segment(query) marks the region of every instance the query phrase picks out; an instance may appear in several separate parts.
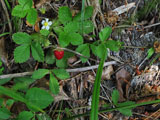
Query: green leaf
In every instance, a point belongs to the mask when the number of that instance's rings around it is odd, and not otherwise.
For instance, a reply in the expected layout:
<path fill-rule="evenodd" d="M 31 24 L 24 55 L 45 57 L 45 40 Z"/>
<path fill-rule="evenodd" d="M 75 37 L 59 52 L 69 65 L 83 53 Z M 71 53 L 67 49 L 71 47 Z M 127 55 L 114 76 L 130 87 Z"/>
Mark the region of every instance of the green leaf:
<path fill-rule="evenodd" d="M 56 66 L 60 68 L 66 68 L 68 66 L 67 63 L 67 59 L 63 58 L 59 60 L 56 60 Z"/>
<path fill-rule="evenodd" d="M 19 78 L 15 78 L 14 80 L 14 84 L 12 88 L 12 89 L 16 91 L 19 90 L 25 90 L 29 88 L 29 85 L 33 83 L 34 81 L 35 83 L 35 79 L 33 79 L 30 77 L 21 77 Z"/>
<path fill-rule="evenodd" d="M 23 45 L 16 47 L 16 49 L 14 51 L 14 59 L 16 63 L 21 63 L 25 62 L 29 59 L 30 55 L 30 45 L 25 44 L 27 45 Z"/>
<path fill-rule="evenodd" d="M 96 78 L 94 84 L 93 93 L 92 98 L 91 111 L 90 116 L 90 120 L 98 120 L 98 116 L 99 102 L 100 88 L 100 84 L 102 75 L 103 67 L 107 53 L 107 51 L 105 51 L 103 56 L 101 60 L 97 71 Z"/>
<path fill-rule="evenodd" d="M 58 80 L 54 77 L 52 73 L 50 73 L 50 81 L 49 86 L 52 93 L 56 95 L 59 93 L 59 85 Z"/>
<path fill-rule="evenodd" d="M 99 58 L 103 58 L 104 52 L 107 51 L 107 50 L 104 44 L 103 43 L 101 44 L 100 45 L 96 47 L 97 55 Z"/>
<path fill-rule="evenodd" d="M 0 118 L 1 120 L 5 120 L 10 118 L 11 114 L 9 110 L 5 108 L 0 108 Z"/>
<path fill-rule="evenodd" d="M 111 40 L 107 40 L 109 41 L 106 41 L 106 47 L 108 48 L 112 51 L 114 51 L 118 52 L 121 46 L 120 46 L 118 41 Z"/>
<path fill-rule="evenodd" d="M 99 34 L 99 37 L 101 41 L 103 41 L 107 40 L 112 32 L 112 28 L 110 27 L 105 27 L 104 30 L 103 28 Z"/>
<path fill-rule="evenodd" d="M 21 112 L 20 112 L 18 116 L 18 120 L 32 120 L 30 119 L 34 117 L 34 114 L 31 112 L 27 111 L 23 111 Z"/>
<path fill-rule="evenodd" d="M 73 45 L 79 45 L 83 44 L 83 37 L 78 33 L 72 33 L 70 34 L 69 34 L 68 38 L 69 36 L 68 40 L 69 38 L 71 43 Z"/>
<path fill-rule="evenodd" d="M 20 5 L 18 5 L 14 7 L 12 11 L 12 16 L 16 16 L 22 18 L 24 18 L 27 14 L 27 10 L 23 10 L 25 9 Z"/>
<path fill-rule="evenodd" d="M 72 15 L 70 9 L 66 6 L 61 7 L 59 8 L 58 17 L 61 23 L 65 24 L 71 21 L 72 19 Z"/>
<path fill-rule="evenodd" d="M 93 44 L 90 44 L 90 47 L 92 52 L 96 57 L 97 55 L 97 46 Z"/>
<path fill-rule="evenodd" d="M 0 79 L 0 85 L 2 85 L 10 81 L 12 79 L 10 78 L 6 78 L 4 79 Z"/>
<path fill-rule="evenodd" d="M 87 61 L 90 56 L 90 52 L 89 45 L 87 44 L 82 44 L 81 46 L 80 44 L 76 50 L 78 52 L 87 57 L 89 57 L 87 58 L 86 58 L 82 56 L 80 56 L 82 63 L 85 63 Z"/>
<path fill-rule="evenodd" d="M 43 42 L 44 44 L 44 39 L 45 39 L 47 38 L 39 33 L 34 33 L 32 34 L 31 35 L 32 39 L 36 42 L 38 42 L 42 44 Z"/>
<path fill-rule="evenodd" d="M 118 109 L 122 114 L 128 116 L 132 116 L 132 110 L 130 109 Z"/>
<path fill-rule="evenodd" d="M 33 5 L 32 0 L 18 0 L 19 4 L 25 9 L 30 9 L 32 6 Z"/>
<path fill-rule="evenodd" d="M 6 105 L 10 107 L 12 106 L 15 101 L 13 99 L 9 99 L 6 101 Z"/>
<path fill-rule="evenodd" d="M 6 88 L 2 86 L 0 86 L 0 94 L 3 94 L 12 98 L 15 100 L 22 102 L 26 104 L 29 104 L 27 105 L 33 108 L 38 111 L 44 112 L 44 111 L 35 105 L 34 106 L 34 102 L 33 104 L 26 99 L 21 95 L 19 95 L 21 94 L 12 90 L 13 89 Z"/>
<path fill-rule="evenodd" d="M 36 9 L 34 8 L 30 8 L 28 11 L 27 17 L 27 21 L 31 24 L 34 25 L 36 22 L 38 14 Z"/>
<path fill-rule="evenodd" d="M 150 48 L 147 52 L 148 53 L 147 57 L 148 59 L 153 55 L 155 51 L 154 48 Z"/>
<path fill-rule="evenodd" d="M 31 43 L 31 39 L 32 39 L 30 35 L 26 33 L 22 32 L 18 32 L 14 34 L 13 34 L 12 38 L 15 43 L 18 44 L 30 44 Z"/>
<path fill-rule="evenodd" d="M 70 77 L 69 73 L 64 69 L 54 69 L 53 72 L 56 76 L 57 77 L 60 79 L 66 79 Z"/>
<path fill-rule="evenodd" d="M 38 61 L 41 62 L 45 61 L 44 60 L 44 52 L 40 44 L 41 43 L 36 42 L 32 42 L 31 46 L 32 54 L 33 58 Z"/>
<path fill-rule="evenodd" d="M 70 33 L 77 32 L 79 28 L 79 26 L 78 22 L 69 22 L 66 26 L 65 24 L 64 30 L 66 33 Z"/>
<path fill-rule="evenodd" d="M 40 79 L 44 77 L 45 75 L 49 73 L 49 70 L 47 69 L 37 69 L 39 70 L 34 71 L 32 75 L 32 78 L 35 79 Z"/>
<path fill-rule="evenodd" d="M 55 63 L 56 59 L 53 53 L 53 50 L 49 50 L 46 55 L 45 60 L 47 64 L 51 64 Z"/>
<path fill-rule="evenodd" d="M 64 30 L 62 26 L 55 26 L 57 27 L 53 27 L 54 32 L 59 36 L 61 32 L 65 32 L 62 30 Z"/>
<path fill-rule="evenodd" d="M 88 34 L 92 32 L 94 28 L 92 21 L 83 21 L 83 23 L 81 22 L 79 22 L 79 33 L 82 34 L 82 32 L 86 34 Z"/>
<path fill-rule="evenodd" d="M 40 30 L 40 33 L 44 36 L 48 36 L 49 35 L 49 31 L 45 29 L 41 29 L 43 30 Z"/>
<path fill-rule="evenodd" d="M 53 101 L 53 97 L 46 91 L 42 89 L 38 88 L 32 88 L 28 90 L 25 97 L 30 103 L 35 103 L 33 104 L 39 107 L 39 108 L 43 109 L 50 105 Z M 38 111 L 36 110 L 32 107 L 27 104 L 28 108 L 29 108 L 34 111 Z"/>
<path fill-rule="evenodd" d="M 93 7 L 91 6 L 89 6 L 85 8 L 84 16 L 84 20 L 86 20 L 92 17 L 93 13 Z M 73 19 L 75 21 L 81 21 L 81 16 L 82 12 L 78 13 Z"/>
<path fill-rule="evenodd" d="M 71 37 L 68 37 L 68 33 L 62 32 L 59 34 L 59 42 L 61 47 L 65 47 L 69 45 L 70 39 L 69 38 Z"/>
<path fill-rule="evenodd" d="M 117 104 L 117 107 L 123 107 L 132 105 L 137 104 L 135 102 L 131 101 L 127 101 L 122 103 Z"/>
<path fill-rule="evenodd" d="M 112 95 L 112 100 L 114 105 L 117 105 L 118 103 L 119 98 L 119 94 L 118 90 L 113 90 Z"/>

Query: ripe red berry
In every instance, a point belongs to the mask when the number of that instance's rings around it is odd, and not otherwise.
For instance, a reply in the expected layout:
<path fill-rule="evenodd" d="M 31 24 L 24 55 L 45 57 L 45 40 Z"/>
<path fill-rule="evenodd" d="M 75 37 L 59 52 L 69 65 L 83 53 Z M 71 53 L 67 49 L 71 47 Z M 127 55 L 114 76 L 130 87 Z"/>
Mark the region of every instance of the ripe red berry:
<path fill-rule="evenodd" d="M 64 51 L 62 50 L 54 50 L 54 54 L 57 60 L 58 59 L 59 60 L 63 58 L 64 54 Z"/>

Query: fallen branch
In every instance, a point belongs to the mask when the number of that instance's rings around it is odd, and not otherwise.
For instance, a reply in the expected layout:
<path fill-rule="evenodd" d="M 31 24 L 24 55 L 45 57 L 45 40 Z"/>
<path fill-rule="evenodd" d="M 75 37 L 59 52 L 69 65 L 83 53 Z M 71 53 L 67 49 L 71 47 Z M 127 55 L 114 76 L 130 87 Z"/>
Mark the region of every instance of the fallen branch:
<path fill-rule="evenodd" d="M 33 72 L 25 72 L 21 73 L 17 73 L 4 75 L 0 75 L 0 79 L 10 78 L 21 77 L 28 76 L 32 75 Z M 92 66 L 80 68 L 70 69 L 66 69 L 67 72 L 81 72 L 90 70 L 98 68 L 99 65 L 94 65 Z M 115 61 L 111 61 L 109 62 L 105 62 L 103 67 L 109 66 L 110 65 L 117 64 L 117 62 Z"/>

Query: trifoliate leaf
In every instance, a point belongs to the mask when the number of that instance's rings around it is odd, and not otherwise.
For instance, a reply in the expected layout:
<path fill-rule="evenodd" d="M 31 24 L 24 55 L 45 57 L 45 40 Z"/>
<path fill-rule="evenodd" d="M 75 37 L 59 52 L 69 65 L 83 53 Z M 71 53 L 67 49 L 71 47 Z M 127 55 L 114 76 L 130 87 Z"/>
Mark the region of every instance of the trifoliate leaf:
<path fill-rule="evenodd" d="M 20 5 L 18 5 L 14 7 L 12 11 L 12 16 L 16 16 L 22 18 L 24 18 L 27 14 L 27 10 L 23 10 L 25 9 Z"/>
<path fill-rule="evenodd" d="M 30 8 L 28 11 L 27 17 L 27 21 L 31 24 L 34 25 L 36 22 L 37 18 L 38 14 L 37 16 L 37 10 L 34 8 Z"/>
<path fill-rule="evenodd" d="M 27 9 L 31 8 L 33 4 L 32 0 L 18 0 L 19 4 L 25 8 L 26 9 Z"/>
<path fill-rule="evenodd" d="M 107 40 L 109 41 L 106 41 L 106 47 L 110 49 L 111 51 L 115 51 L 118 52 L 121 46 L 119 45 L 118 41 L 111 40 Z"/>
<path fill-rule="evenodd" d="M 22 32 L 16 32 L 18 33 L 14 33 L 12 37 L 13 41 L 17 44 L 30 44 L 31 43 L 31 39 L 32 39 L 30 35 L 26 33 Z"/>
<path fill-rule="evenodd" d="M 83 37 L 78 33 L 71 33 L 67 36 L 70 37 L 67 39 L 70 39 L 71 44 L 74 45 L 79 45 L 83 44 Z"/>
<path fill-rule="evenodd" d="M 61 47 L 65 47 L 69 45 L 70 39 L 70 37 L 68 37 L 68 33 L 62 32 L 61 32 L 59 36 L 59 42 Z"/>
<path fill-rule="evenodd" d="M 53 53 L 53 50 L 49 50 L 46 55 L 45 60 L 47 64 L 53 64 L 56 60 L 56 59 Z"/>
<path fill-rule="evenodd" d="M 130 109 L 118 109 L 122 114 L 128 116 L 132 116 L 132 110 Z"/>
<path fill-rule="evenodd" d="M 50 73 L 50 81 L 49 86 L 52 93 L 56 95 L 57 94 L 59 93 L 59 85 L 58 80 L 54 77 L 52 73 Z"/>
<path fill-rule="evenodd" d="M 12 90 L 16 90 L 14 91 L 21 90 L 28 90 L 30 84 L 31 84 L 36 81 L 35 80 L 35 79 L 30 78 L 32 77 L 18 77 L 20 78 L 15 78 L 14 81 L 14 85 L 12 86 Z"/>
<path fill-rule="evenodd" d="M 32 42 L 31 46 L 32 54 L 33 58 L 38 61 L 41 62 L 45 61 L 44 60 L 44 52 L 40 44 L 41 43 L 36 42 Z"/>
<path fill-rule="evenodd" d="M 112 32 L 112 28 L 110 27 L 105 27 L 104 30 L 103 28 L 99 34 L 99 37 L 101 41 L 104 41 L 108 39 Z"/>
<path fill-rule="evenodd" d="M 33 104 L 39 107 L 39 108 L 43 109 L 50 105 L 53 101 L 53 97 L 50 95 L 52 94 L 50 94 L 45 90 L 38 88 L 32 88 L 28 90 L 25 96 L 25 98 L 31 103 L 35 103 Z M 32 108 L 32 107 L 27 104 L 28 108 L 34 111 L 36 111 L 36 110 Z"/>
<path fill-rule="evenodd" d="M 112 95 L 112 100 L 114 105 L 117 105 L 118 103 L 119 98 L 119 94 L 118 90 L 113 90 Z"/>
<path fill-rule="evenodd" d="M 49 73 L 49 70 L 47 69 L 39 69 L 35 71 L 34 71 L 32 75 L 32 78 L 35 79 L 40 79 L 45 76 L 45 75 Z"/>
<path fill-rule="evenodd" d="M 53 72 L 56 76 L 57 77 L 60 79 L 66 79 L 70 77 L 69 73 L 64 69 L 54 69 Z"/>
<path fill-rule="evenodd" d="M 30 45 L 23 45 L 16 47 L 16 49 L 14 51 L 14 59 L 16 63 L 22 63 L 28 60 L 30 56 Z"/>
<path fill-rule="evenodd" d="M 104 44 L 103 43 L 101 44 L 100 45 L 96 47 L 97 55 L 100 59 L 101 58 L 104 56 L 104 51 L 108 51 L 107 50 Z"/>
<path fill-rule="evenodd" d="M 79 28 L 79 23 L 77 22 L 69 22 L 66 26 L 65 24 L 64 30 L 66 33 L 70 33 L 77 32 Z"/>
<path fill-rule="evenodd" d="M 0 108 L 0 118 L 1 120 L 5 120 L 9 119 L 9 118 L 11 115 L 10 111 L 6 108 Z"/>
<path fill-rule="evenodd" d="M 32 120 L 30 119 L 35 116 L 34 115 L 31 111 L 23 111 L 21 112 L 20 112 L 18 116 L 18 120 Z"/>
<path fill-rule="evenodd" d="M 45 29 L 41 29 L 43 30 L 40 30 L 41 35 L 46 36 L 50 35 L 49 34 L 49 31 Z"/>
<path fill-rule="evenodd" d="M 72 15 L 70 9 L 66 6 L 61 7 L 59 8 L 58 17 L 61 23 L 65 24 L 71 21 L 72 19 Z"/>
<path fill-rule="evenodd" d="M 76 51 L 89 58 L 90 56 L 90 50 L 88 44 L 81 44 L 83 45 L 79 45 L 77 49 L 76 50 Z M 88 59 L 84 57 L 81 56 L 80 58 L 81 58 L 82 63 L 85 63 Z"/>
<path fill-rule="evenodd" d="M 81 22 L 79 22 L 79 32 L 80 34 L 85 33 L 83 34 L 88 34 L 92 32 L 94 27 L 92 21 L 88 21 L 90 20 L 86 21 L 83 21 L 83 23 Z"/>

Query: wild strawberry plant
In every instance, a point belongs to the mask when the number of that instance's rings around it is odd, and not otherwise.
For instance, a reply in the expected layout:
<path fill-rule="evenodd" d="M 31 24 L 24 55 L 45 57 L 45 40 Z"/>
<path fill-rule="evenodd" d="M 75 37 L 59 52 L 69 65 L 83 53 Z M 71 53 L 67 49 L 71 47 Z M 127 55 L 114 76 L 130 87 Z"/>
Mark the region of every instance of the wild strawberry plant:
<path fill-rule="evenodd" d="M 30 59 L 32 56 L 36 61 L 49 64 L 56 64 L 57 68 L 55 69 L 38 69 L 34 71 L 31 77 L 27 77 L 17 78 L 14 79 L 14 84 L 12 88 L 6 88 L 0 85 L 0 93 L 8 96 L 12 98 L 16 101 L 19 101 L 25 103 L 30 111 L 23 111 L 16 117 L 20 120 L 25 119 L 34 119 L 38 118 L 40 120 L 42 115 L 46 119 L 51 119 L 45 114 L 34 114 L 38 111 L 44 112 L 43 110 L 51 104 L 54 100 L 51 94 L 57 95 L 59 92 L 59 85 L 58 80 L 66 79 L 70 77 L 68 72 L 64 69 L 67 67 L 67 59 L 75 54 L 63 50 L 64 47 L 68 47 L 72 48 L 73 45 L 73 49 L 84 56 L 80 56 L 82 63 L 88 62 L 87 61 L 90 56 L 91 52 L 96 56 L 102 58 L 105 52 L 109 49 L 113 51 L 118 51 L 123 43 L 116 41 L 112 40 L 108 40 L 109 37 L 112 31 L 111 27 L 105 27 L 99 34 L 100 40 L 97 40 L 93 43 L 89 43 L 82 37 L 86 34 L 92 33 L 94 26 L 90 18 L 92 17 L 93 11 L 93 7 L 91 6 L 86 7 L 83 11 L 79 13 L 72 17 L 71 11 L 68 7 L 64 6 L 59 8 L 58 18 L 51 21 L 48 18 L 42 21 L 42 28 L 40 32 L 29 34 L 25 32 L 18 32 L 13 34 L 12 38 L 16 45 L 17 46 L 14 51 L 14 61 L 17 63 L 23 63 Z M 37 10 L 31 6 L 33 6 L 33 0 L 18 0 L 18 5 L 15 6 L 12 11 L 12 15 L 16 17 L 22 18 L 26 17 L 27 22 L 33 25 L 36 23 L 38 17 Z M 49 76 L 49 91 L 44 90 L 36 87 L 30 88 L 28 87 L 37 80 L 42 78 L 47 75 Z M 1 106 L 0 111 L 2 111 L 2 117 L 7 120 L 11 115 L 11 113 L 7 111 L 5 107 Z M 3 69 L 0 69 L 0 73 Z M 82 17 L 82 13 L 83 15 L 83 20 Z"/>

